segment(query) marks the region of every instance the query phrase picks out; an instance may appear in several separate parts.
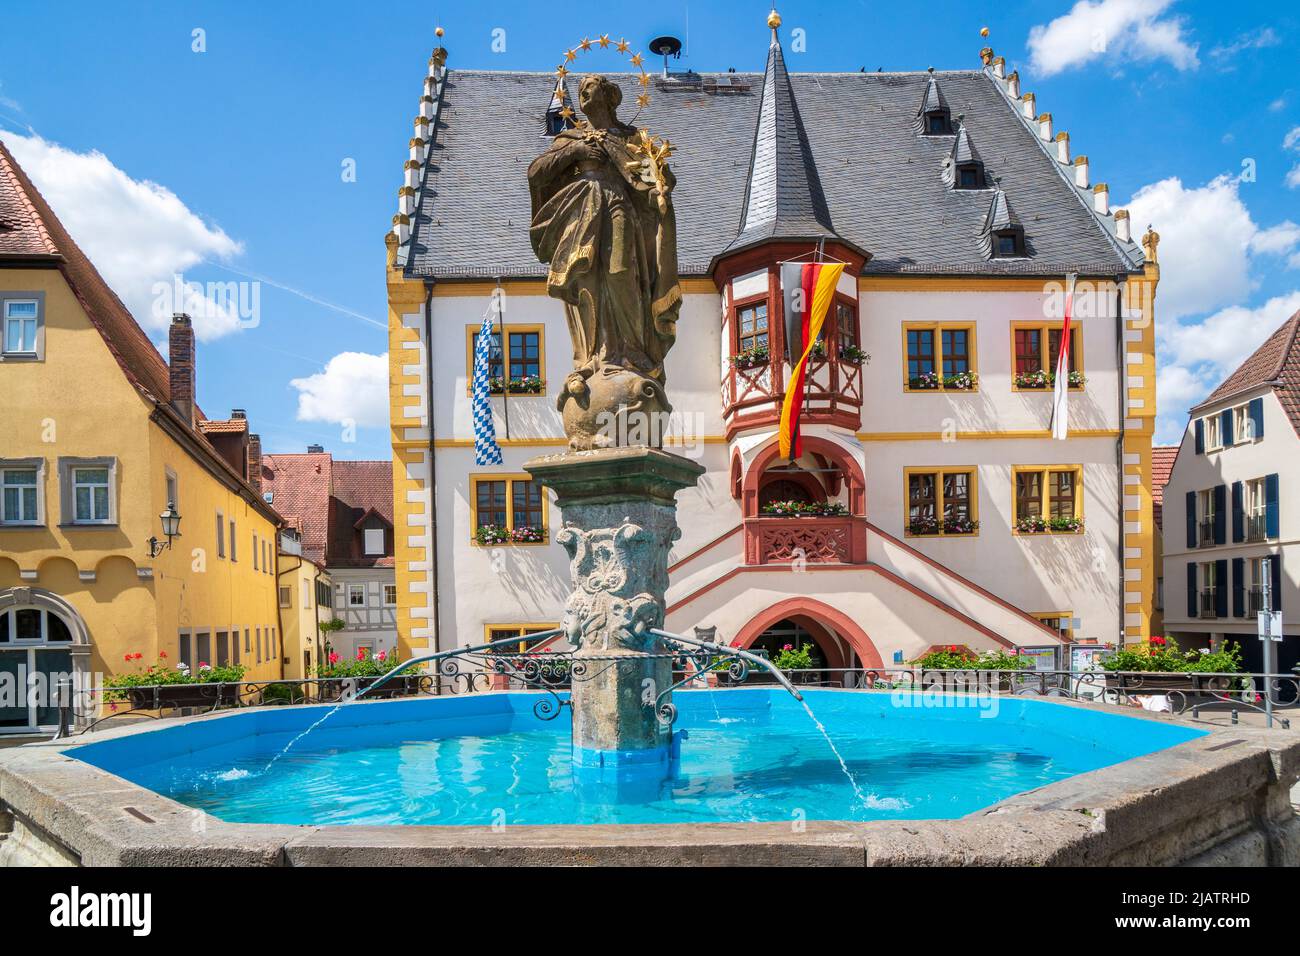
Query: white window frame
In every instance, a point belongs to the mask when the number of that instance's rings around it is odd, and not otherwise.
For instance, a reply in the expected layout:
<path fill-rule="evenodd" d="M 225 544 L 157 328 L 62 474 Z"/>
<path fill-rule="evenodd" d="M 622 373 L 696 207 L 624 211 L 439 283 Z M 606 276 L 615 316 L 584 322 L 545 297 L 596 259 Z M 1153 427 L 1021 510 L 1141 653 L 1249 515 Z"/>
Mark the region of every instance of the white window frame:
<path fill-rule="evenodd" d="M 292 588 L 288 585 L 278 587 L 279 607 L 286 609 L 292 607 Z"/>
<path fill-rule="evenodd" d="M 0 459 L 0 527 L 44 527 L 45 504 L 44 497 L 44 459 L 33 458 L 29 459 Z M 4 493 L 7 488 L 12 487 L 25 490 L 34 486 L 23 484 L 8 485 L 7 477 L 10 472 L 35 472 L 35 493 L 34 516 L 11 520 L 6 520 L 4 510 Z M 20 512 L 26 510 L 20 504 Z M 20 503 L 23 497 L 20 493 Z"/>
<path fill-rule="evenodd" d="M 368 606 L 368 590 L 365 584 L 347 584 L 347 607 L 351 608 L 358 607 L 363 608 Z M 353 594 L 359 590 L 362 598 L 361 603 L 356 603 L 352 601 Z"/>
<path fill-rule="evenodd" d="M 112 457 L 96 458 L 77 458 L 67 457 L 59 459 L 59 474 L 61 498 L 61 525 L 76 527 L 107 527 L 116 526 L 118 522 L 118 470 L 117 459 Z M 101 487 L 98 483 L 83 485 L 77 481 L 77 475 L 80 471 L 98 469 L 107 471 L 107 515 L 90 519 L 80 519 L 77 514 L 76 503 L 76 491 L 78 487 Z M 93 511 L 93 492 L 91 498 Z"/>
<path fill-rule="evenodd" d="M 0 293 L 0 361 L 40 361 L 44 359 L 45 347 L 45 293 L 37 291 L 15 291 Z M 24 348 L 10 349 L 9 327 L 11 319 L 9 315 L 10 304 L 34 304 L 36 308 L 32 345 L 30 349 Z M 24 332 L 22 345 L 28 345 Z M 25 321 L 20 319 L 13 321 Z"/>
<path fill-rule="evenodd" d="M 237 522 L 232 518 L 228 519 L 229 539 L 229 559 L 232 563 L 237 562 Z"/>
<path fill-rule="evenodd" d="M 1207 451 L 1219 450 L 1224 448 L 1223 439 L 1221 433 L 1221 417 L 1216 414 L 1205 417 L 1205 446 Z"/>
<path fill-rule="evenodd" d="M 223 560 L 226 556 L 225 542 L 226 530 L 225 513 L 219 510 L 216 513 L 216 531 L 217 557 Z"/>
<path fill-rule="evenodd" d="M 385 529 L 381 528 L 367 528 L 363 530 L 363 552 L 366 557 L 381 557 L 385 555 L 386 549 L 386 538 Z M 372 535 L 378 535 L 378 550 L 372 550 Z"/>
<path fill-rule="evenodd" d="M 302 605 L 303 609 L 309 609 L 312 607 L 313 593 L 313 588 L 311 578 L 302 578 L 301 583 Z"/>
<path fill-rule="evenodd" d="M 252 532 L 252 562 L 253 570 L 256 571 L 260 570 L 259 565 L 259 544 L 256 532 Z"/>
<path fill-rule="evenodd" d="M 383 584 L 383 605 L 386 607 L 396 607 L 398 594 L 397 592 L 397 584 Z M 389 595 L 390 589 L 392 594 L 392 600 L 389 602 Z"/>

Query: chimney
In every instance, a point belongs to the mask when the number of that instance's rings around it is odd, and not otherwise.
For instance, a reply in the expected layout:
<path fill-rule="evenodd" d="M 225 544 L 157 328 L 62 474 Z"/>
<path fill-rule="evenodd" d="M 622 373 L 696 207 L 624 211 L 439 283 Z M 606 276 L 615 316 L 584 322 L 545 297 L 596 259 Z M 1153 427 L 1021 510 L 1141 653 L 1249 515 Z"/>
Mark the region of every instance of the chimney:
<path fill-rule="evenodd" d="M 308 445 L 307 452 L 309 454 L 323 454 L 324 450 L 323 446 L 316 444 Z"/>
<path fill-rule="evenodd" d="M 1057 156 L 1058 161 L 1063 164 L 1069 165 L 1071 161 L 1070 156 L 1070 138 L 1068 132 L 1062 131 L 1056 134 Z"/>
<path fill-rule="evenodd" d="M 1086 156 L 1081 155 L 1075 158 L 1074 162 L 1075 170 L 1075 181 L 1077 186 L 1084 189 L 1089 188 L 1089 162 Z"/>
<path fill-rule="evenodd" d="M 1007 94 L 1014 100 L 1019 99 L 1020 95 L 1020 79 L 1018 71 L 1014 71 L 1007 76 L 1006 85 L 1007 83 Z"/>
<path fill-rule="evenodd" d="M 1107 184 L 1103 183 L 1099 183 L 1093 188 L 1094 196 L 1094 208 L 1097 213 L 1104 216 L 1109 215 L 1110 211 L 1109 204 L 1109 188 Z"/>
<path fill-rule="evenodd" d="M 246 410 L 237 408 L 231 410 L 231 420 L 247 420 Z"/>
<path fill-rule="evenodd" d="M 260 494 L 262 490 L 262 449 L 260 436 L 256 434 L 249 434 L 248 439 L 248 481 L 252 488 Z"/>
<path fill-rule="evenodd" d="M 1117 235 L 1120 240 L 1125 243 L 1131 243 L 1131 230 L 1129 212 L 1125 209 L 1115 210 L 1114 217 Z"/>
<path fill-rule="evenodd" d="M 1053 140 L 1053 122 L 1051 113 L 1042 113 L 1038 118 L 1040 139 L 1045 142 L 1049 142 Z"/>
<path fill-rule="evenodd" d="M 1004 79 L 1006 75 L 1005 66 L 1006 61 L 1004 57 L 999 56 L 993 58 L 991 62 L 994 76 L 999 79 Z"/>
<path fill-rule="evenodd" d="M 1035 119 L 1037 114 L 1036 109 L 1036 96 L 1031 92 L 1023 94 L 1021 98 L 1023 115 L 1027 118 L 1031 120 Z"/>
<path fill-rule="evenodd" d="M 171 405 L 192 428 L 195 420 L 195 353 L 194 334 L 191 319 L 187 314 L 174 314 L 169 331 L 169 382 Z"/>

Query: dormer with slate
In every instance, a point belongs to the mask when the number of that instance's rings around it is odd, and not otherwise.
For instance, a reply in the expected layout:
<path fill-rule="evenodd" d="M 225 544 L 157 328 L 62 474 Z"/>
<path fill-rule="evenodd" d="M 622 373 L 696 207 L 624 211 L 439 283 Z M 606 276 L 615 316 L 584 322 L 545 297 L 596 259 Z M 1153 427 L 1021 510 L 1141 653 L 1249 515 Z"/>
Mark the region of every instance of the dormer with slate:
<path fill-rule="evenodd" d="M 1004 191 L 999 188 L 994 191 L 980 239 L 981 250 L 986 257 L 1000 259 L 1018 258 L 1026 256 L 1024 228 L 1016 216 Z"/>
<path fill-rule="evenodd" d="M 936 136 L 953 135 L 954 129 L 950 111 L 937 79 L 931 75 L 927 83 L 924 97 L 916 118 L 916 128 L 922 136 Z"/>
<path fill-rule="evenodd" d="M 961 190 L 978 190 L 987 188 L 988 184 L 983 161 L 975 147 L 971 136 L 965 124 L 960 122 L 952 150 L 944 166 L 944 180 L 951 188 Z"/>

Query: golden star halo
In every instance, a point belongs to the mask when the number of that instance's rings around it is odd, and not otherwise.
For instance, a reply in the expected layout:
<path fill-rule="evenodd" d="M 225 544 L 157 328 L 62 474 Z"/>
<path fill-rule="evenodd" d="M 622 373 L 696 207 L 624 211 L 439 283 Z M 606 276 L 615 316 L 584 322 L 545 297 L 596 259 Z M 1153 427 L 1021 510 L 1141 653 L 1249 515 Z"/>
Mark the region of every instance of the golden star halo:
<path fill-rule="evenodd" d="M 556 96 L 563 102 L 566 97 L 564 86 L 565 78 L 572 74 L 568 66 L 576 61 L 579 54 L 591 51 L 595 47 L 606 49 L 613 45 L 617 52 L 629 56 L 629 63 L 639 71 L 640 75 L 636 80 L 642 91 L 636 98 L 637 114 L 650 104 L 649 90 L 651 83 L 651 78 L 644 68 L 645 57 L 641 52 L 631 53 L 631 44 L 624 38 L 612 41 L 609 33 L 602 33 L 594 40 L 589 37 L 584 37 L 572 48 L 565 50 L 563 62 L 555 69 L 556 81 Z"/>

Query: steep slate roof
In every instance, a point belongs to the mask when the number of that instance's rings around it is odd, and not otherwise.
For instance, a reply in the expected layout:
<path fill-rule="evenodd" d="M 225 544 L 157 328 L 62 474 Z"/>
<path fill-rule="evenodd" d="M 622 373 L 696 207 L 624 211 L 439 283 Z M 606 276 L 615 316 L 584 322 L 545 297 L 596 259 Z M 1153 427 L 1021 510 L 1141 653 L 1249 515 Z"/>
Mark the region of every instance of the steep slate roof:
<path fill-rule="evenodd" d="M 774 29 L 760 97 L 760 105 L 739 231 L 724 253 L 736 252 L 767 240 L 779 239 L 816 241 L 841 238 L 836 233 L 778 39 Z"/>
<path fill-rule="evenodd" d="M 110 351 L 131 383 L 152 398 L 162 402 L 170 401 L 169 373 L 166 362 L 126 308 L 72 238 L 39 192 L 0 139 L 0 219 L 17 223 L 14 229 L 0 229 L 0 259 L 38 258 L 59 262 L 60 270 Z"/>
<path fill-rule="evenodd" d="M 1151 489 L 1153 502 L 1154 519 L 1157 527 L 1162 529 L 1162 514 L 1164 489 L 1168 482 L 1179 450 L 1179 446 L 1154 446 L 1152 450 L 1152 485 Z"/>
<path fill-rule="evenodd" d="M 1193 409 L 1193 413 L 1199 410 L 1247 391 L 1267 385 L 1271 385 L 1295 429 L 1300 434 L 1300 334 L 1300 311 L 1281 326 L 1235 371 L 1204 401 Z"/>
<path fill-rule="evenodd" d="M 836 233 L 873 255 L 863 273 L 1010 275 L 1112 275 L 1139 267 L 1143 256 L 1135 243 L 1121 244 L 1091 209 L 1091 194 L 1073 185 L 1073 170 L 1060 165 L 989 72 L 976 70 L 937 73 L 951 111 L 962 114 L 978 144 L 989 178 L 999 178 L 1025 228 L 1029 258 L 989 261 L 979 244 L 991 193 L 986 190 L 953 190 L 943 182 L 943 163 L 953 149 L 953 136 L 919 136 L 914 120 L 931 73 L 794 73 L 787 77 Z M 526 174 L 529 163 L 547 147 L 544 110 L 554 86 L 553 73 L 448 71 L 404 263 L 407 276 L 455 279 L 544 276 L 528 242 L 530 205 Z M 710 263 L 740 233 L 763 94 L 756 91 L 764 79 L 756 74 L 693 74 L 690 83 L 678 77 L 657 83 L 652 102 L 635 122 L 673 142 L 680 273 L 685 276 L 707 276 Z M 611 75 L 631 102 L 634 76 Z M 732 93 L 705 92 L 714 82 Z"/>

